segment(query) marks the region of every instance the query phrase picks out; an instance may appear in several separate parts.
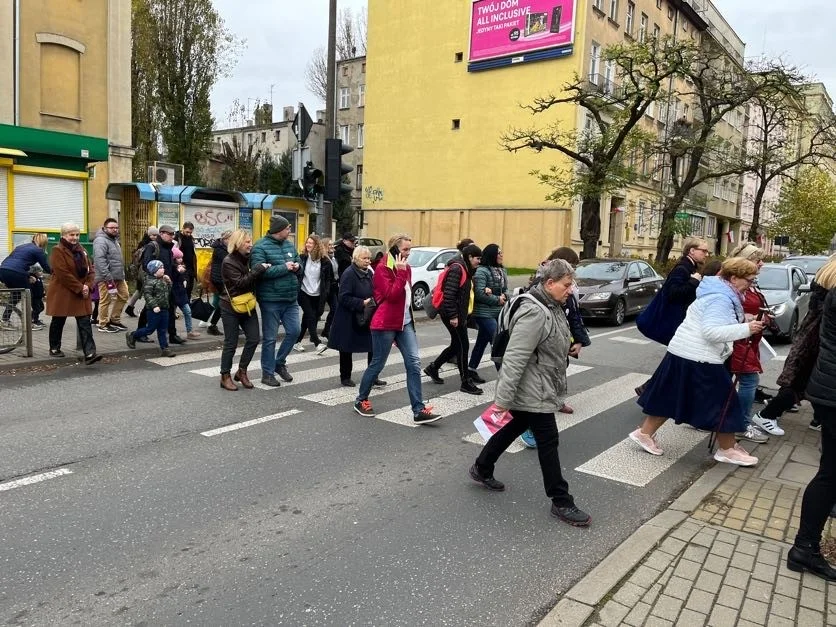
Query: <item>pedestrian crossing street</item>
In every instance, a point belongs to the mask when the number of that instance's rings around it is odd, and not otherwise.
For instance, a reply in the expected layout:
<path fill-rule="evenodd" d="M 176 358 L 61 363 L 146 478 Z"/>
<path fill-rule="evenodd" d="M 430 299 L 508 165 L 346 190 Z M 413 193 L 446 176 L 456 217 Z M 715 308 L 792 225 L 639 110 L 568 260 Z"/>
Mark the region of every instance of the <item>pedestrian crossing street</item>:
<path fill-rule="evenodd" d="M 312 351 L 290 354 L 287 363 L 294 380 L 277 388 L 260 384 L 259 351 L 250 365 L 250 375 L 257 394 L 285 395 L 290 408 L 280 412 L 203 432 L 205 437 L 213 437 L 278 420 L 289 419 L 311 410 L 310 404 L 342 408 L 351 413 L 358 388 L 340 386 L 337 352 L 328 350 L 321 356 Z M 662 474 L 703 441 L 707 434 L 668 422 L 660 432 L 660 442 L 664 443 L 665 455 L 659 457 L 648 455 L 628 439 L 626 430 L 623 440 L 600 452 L 576 467 L 577 471 L 627 485 L 643 487 Z M 648 374 L 630 372 L 570 395 L 565 401 L 575 409 L 574 414 L 558 414 L 558 426 L 562 434 L 623 404 L 635 402 L 634 388 L 647 380 Z M 451 418 L 464 419 L 471 432 L 463 437 L 464 441 L 480 447 L 485 441 L 471 424 L 491 401 L 495 392 L 496 380 L 491 380 L 482 385 L 484 395 L 474 396 L 456 390 L 434 395 L 439 388 L 422 375 L 423 392 L 430 405 L 449 422 Z M 417 428 L 406 395 L 406 377 L 399 352 L 394 348 L 381 377 L 387 381 L 387 387 L 373 389 L 370 399 L 379 412 L 374 419 L 410 428 Z M 146 361 L 167 369 L 176 368 L 196 377 L 218 379 L 220 352 L 215 350 L 181 355 L 174 358 L 151 358 Z M 569 390 L 583 388 L 583 380 L 576 376 L 597 367 L 572 363 L 568 366 Z M 380 397 L 394 392 L 403 406 L 380 412 Z M 445 345 L 421 347 L 419 354 L 424 364 L 442 351 Z M 358 384 L 366 365 L 366 357 L 353 361 L 353 378 Z M 441 374 L 454 383 L 459 379 L 455 365 L 448 364 L 441 368 Z M 495 379 L 492 363 L 486 357 L 480 370 L 484 378 Z M 508 449 L 508 453 L 518 453 L 526 450 L 519 440 Z M 636 412 L 636 407 L 626 407 L 625 411 Z"/>

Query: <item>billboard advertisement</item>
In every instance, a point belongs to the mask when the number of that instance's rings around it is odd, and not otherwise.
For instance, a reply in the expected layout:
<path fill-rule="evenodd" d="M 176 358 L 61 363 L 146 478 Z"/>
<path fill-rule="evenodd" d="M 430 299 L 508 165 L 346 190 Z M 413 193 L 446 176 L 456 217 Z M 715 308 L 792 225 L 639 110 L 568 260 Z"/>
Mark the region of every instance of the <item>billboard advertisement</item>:
<path fill-rule="evenodd" d="M 470 40 L 470 63 L 502 57 L 521 55 L 535 51 L 571 45 L 574 37 L 575 0 L 474 0 L 472 6 Z"/>

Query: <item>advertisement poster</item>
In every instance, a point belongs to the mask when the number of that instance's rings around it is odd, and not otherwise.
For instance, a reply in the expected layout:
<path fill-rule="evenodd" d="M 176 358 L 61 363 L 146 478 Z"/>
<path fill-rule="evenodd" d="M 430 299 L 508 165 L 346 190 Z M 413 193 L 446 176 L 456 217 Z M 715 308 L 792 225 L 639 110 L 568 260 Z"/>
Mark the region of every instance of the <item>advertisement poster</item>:
<path fill-rule="evenodd" d="M 472 7 L 469 60 L 473 62 L 502 57 L 519 55 L 545 49 L 567 46 L 573 43 L 574 31 L 575 0 L 474 0 Z"/>
<path fill-rule="evenodd" d="M 194 224 L 193 236 L 195 241 L 195 245 L 199 247 L 210 247 L 213 242 L 221 236 L 224 231 L 235 229 L 235 215 L 238 209 L 214 206 L 184 205 L 184 222 L 188 221 Z"/>

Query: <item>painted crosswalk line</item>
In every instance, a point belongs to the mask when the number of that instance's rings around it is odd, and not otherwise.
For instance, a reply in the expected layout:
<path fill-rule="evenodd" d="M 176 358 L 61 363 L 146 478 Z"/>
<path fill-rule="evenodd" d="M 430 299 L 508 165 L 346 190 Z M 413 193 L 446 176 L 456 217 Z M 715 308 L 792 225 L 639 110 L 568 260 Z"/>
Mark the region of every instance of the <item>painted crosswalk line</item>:
<path fill-rule="evenodd" d="M 282 418 L 302 413 L 299 409 L 292 409 L 282 412 L 262 417 L 229 425 L 215 429 L 202 432 L 201 435 L 208 437 L 212 437 L 226 433 L 269 422 Z"/>
<path fill-rule="evenodd" d="M 668 420 L 657 433 L 657 440 L 664 453 L 661 457 L 649 454 L 627 437 L 623 440 L 575 469 L 580 472 L 639 487 L 643 487 L 664 472 L 706 438 L 707 434 L 683 425 L 678 425 Z"/>
<path fill-rule="evenodd" d="M 481 395 L 476 396 L 459 391 L 452 392 L 438 397 L 434 397 L 429 401 L 433 412 L 446 417 L 466 411 L 475 407 L 482 407 L 491 402 L 495 391 L 496 382 L 492 381 L 480 386 L 485 392 Z M 410 427 L 417 427 L 422 425 L 415 424 L 411 408 L 409 405 L 378 414 L 374 418 L 388 422 Z"/>
<path fill-rule="evenodd" d="M 64 468 L 60 468 L 55 470 L 42 473 L 2 483 L 0 483 L 0 491 L 6 491 L 21 487 L 38 483 L 61 476 L 73 474 L 69 469 Z"/>
<path fill-rule="evenodd" d="M 610 341 L 640 345 L 646 345 L 651 343 L 650 340 L 620 336 L 617 336 L 610 338 Z"/>

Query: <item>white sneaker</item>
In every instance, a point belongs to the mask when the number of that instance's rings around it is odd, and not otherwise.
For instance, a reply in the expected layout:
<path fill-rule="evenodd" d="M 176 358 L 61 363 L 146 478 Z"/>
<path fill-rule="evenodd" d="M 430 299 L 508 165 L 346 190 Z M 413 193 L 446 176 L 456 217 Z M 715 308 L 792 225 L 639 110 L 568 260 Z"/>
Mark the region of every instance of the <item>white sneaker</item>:
<path fill-rule="evenodd" d="M 765 432 L 771 435 L 777 436 L 781 436 L 785 435 L 785 431 L 779 427 L 777 421 L 774 419 L 768 419 L 761 417 L 759 412 L 753 415 L 751 419 L 752 423 Z"/>
<path fill-rule="evenodd" d="M 206 321 L 200 321 L 198 326 L 202 328 L 205 328 L 209 326 L 209 323 Z"/>
<path fill-rule="evenodd" d="M 305 352 L 305 349 L 301 342 L 294 344 L 293 349 L 294 351 L 299 352 Z"/>
<path fill-rule="evenodd" d="M 759 443 L 764 443 L 769 441 L 769 437 L 756 426 L 752 424 L 749 424 L 744 432 L 737 434 L 740 438 Z"/>
<path fill-rule="evenodd" d="M 324 353 L 328 350 L 328 348 L 327 344 L 323 342 L 323 343 L 319 344 L 315 351 L 318 355 L 322 355 Z"/>
<path fill-rule="evenodd" d="M 714 455 L 714 459 L 719 462 L 742 466 L 754 466 L 759 462 L 758 458 L 750 455 L 742 448 L 735 446 L 734 448 L 728 449 L 718 449 Z"/>

